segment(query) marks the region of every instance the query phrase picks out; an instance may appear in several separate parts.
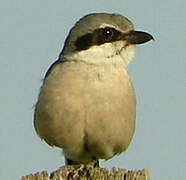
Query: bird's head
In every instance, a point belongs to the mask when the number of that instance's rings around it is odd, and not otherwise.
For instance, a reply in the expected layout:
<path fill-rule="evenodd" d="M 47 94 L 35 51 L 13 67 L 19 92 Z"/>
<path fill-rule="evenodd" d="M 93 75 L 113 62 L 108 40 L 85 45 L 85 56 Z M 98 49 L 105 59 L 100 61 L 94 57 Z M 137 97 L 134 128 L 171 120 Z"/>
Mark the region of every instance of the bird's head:
<path fill-rule="evenodd" d="M 131 60 L 134 56 L 135 50 L 135 45 L 144 43 L 154 38 L 151 35 L 145 32 L 139 31 L 135 31 L 132 22 L 123 16 L 117 14 L 97 13 L 93 13 L 95 14 L 90 14 L 84 17 L 77 22 L 71 30 L 65 42 L 65 45 L 60 56 L 68 59 L 85 61 L 88 63 L 95 64 L 100 65 L 98 64 L 113 63 L 123 63 L 125 67 Z"/>

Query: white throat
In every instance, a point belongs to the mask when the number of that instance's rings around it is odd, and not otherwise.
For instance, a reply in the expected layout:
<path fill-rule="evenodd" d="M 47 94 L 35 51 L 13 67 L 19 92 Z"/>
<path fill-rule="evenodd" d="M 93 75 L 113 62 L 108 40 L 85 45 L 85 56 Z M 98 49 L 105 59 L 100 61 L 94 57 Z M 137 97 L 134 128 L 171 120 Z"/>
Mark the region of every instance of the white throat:
<path fill-rule="evenodd" d="M 122 46 L 124 46 L 122 40 L 121 42 L 111 43 L 105 43 L 101 45 L 97 46 L 93 46 L 86 50 L 76 51 L 75 53 L 67 54 L 69 55 L 64 55 L 65 59 L 69 60 L 78 61 L 83 61 L 90 64 L 101 65 L 111 64 L 115 66 L 118 66 L 126 68 L 130 61 L 134 58 L 135 52 L 135 46 L 133 45 L 129 45 L 125 47 Z"/>

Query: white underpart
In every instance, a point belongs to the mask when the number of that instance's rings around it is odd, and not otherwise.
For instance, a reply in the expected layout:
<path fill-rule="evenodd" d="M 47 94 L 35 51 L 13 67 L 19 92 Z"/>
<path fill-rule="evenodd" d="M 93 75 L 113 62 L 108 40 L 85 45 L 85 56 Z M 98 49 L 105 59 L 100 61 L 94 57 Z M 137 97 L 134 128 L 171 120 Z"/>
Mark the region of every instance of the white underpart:
<path fill-rule="evenodd" d="M 66 59 L 70 60 L 81 61 L 85 61 L 86 63 L 98 65 L 113 64 L 113 65 L 122 67 L 126 68 L 130 61 L 134 58 L 135 52 L 135 45 L 131 45 L 125 46 L 125 43 L 122 41 L 117 41 L 119 42 L 105 43 L 101 45 L 97 45 L 93 46 L 86 50 L 78 51 L 77 51 L 74 53 L 69 55 L 65 55 Z"/>

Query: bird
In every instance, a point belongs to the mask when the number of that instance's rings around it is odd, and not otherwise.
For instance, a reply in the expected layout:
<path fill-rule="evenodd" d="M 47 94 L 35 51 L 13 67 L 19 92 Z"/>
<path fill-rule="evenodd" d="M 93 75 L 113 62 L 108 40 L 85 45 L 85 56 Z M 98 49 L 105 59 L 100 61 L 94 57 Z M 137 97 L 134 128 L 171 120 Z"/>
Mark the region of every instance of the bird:
<path fill-rule="evenodd" d="M 94 163 L 99 166 L 99 160 L 103 159 L 107 160 L 125 151 L 128 147 L 133 137 L 135 131 L 136 111 L 136 97 L 134 88 L 127 70 L 127 66 L 134 57 L 136 45 L 145 43 L 154 39 L 152 35 L 146 32 L 140 31 L 136 31 L 133 24 L 128 18 L 116 13 L 91 13 L 78 20 L 69 32 L 61 52 L 58 58 L 49 68 L 43 80 L 35 107 L 34 116 L 34 125 L 36 132 L 41 139 L 45 141 L 48 145 L 61 148 L 64 156 L 66 165 L 85 164 Z"/>

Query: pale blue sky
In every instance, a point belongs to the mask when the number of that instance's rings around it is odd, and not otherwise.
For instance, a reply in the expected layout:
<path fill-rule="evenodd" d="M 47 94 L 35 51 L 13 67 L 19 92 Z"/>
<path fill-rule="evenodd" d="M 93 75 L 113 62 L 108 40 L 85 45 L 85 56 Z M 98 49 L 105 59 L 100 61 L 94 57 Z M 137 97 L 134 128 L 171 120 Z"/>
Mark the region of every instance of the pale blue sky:
<path fill-rule="evenodd" d="M 64 159 L 59 149 L 50 147 L 36 136 L 33 126 L 33 107 L 36 101 L 43 76 L 51 63 L 55 61 L 63 46 L 64 40 L 73 24 L 81 17 L 87 13 L 98 12 L 102 12 L 119 13 L 129 18 L 135 25 L 136 29 L 148 31 L 155 37 L 155 41 L 137 47 L 136 57 L 133 62 L 129 65 L 128 70 L 130 74 L 135 88 L 137 99 L 137 110 L 136 131 L 132 142 L 128 150 L 119 156 L 107 161 L 102 161 L 101 166 L 110 168 L 114 166 L 122 168 L 133 169 L 149 168 L 152 180 L 158 179 L 169 180 L 173 180 L 177 179 L 181 180 L 186 178 L 186 55 L 185 51 L 186 33 L 186 0 L 171 0 L 167 1 L 157 0 L 121 0 L 93 1 L 81 0 L 77 1 L 71 0 L 66 1 L 62 0 L 34 0 L 30 1 L 20 0 L 13 1 L 9 0 L 1 0 L 0 11 L 0 116 L 1 124 L 0 129 L 0 179 L 5 180 L 14 180 L 18 179 L 23 175 L 36 172 L 46 170 L 50 172 L 58 168 L 64 164 Z"/>

